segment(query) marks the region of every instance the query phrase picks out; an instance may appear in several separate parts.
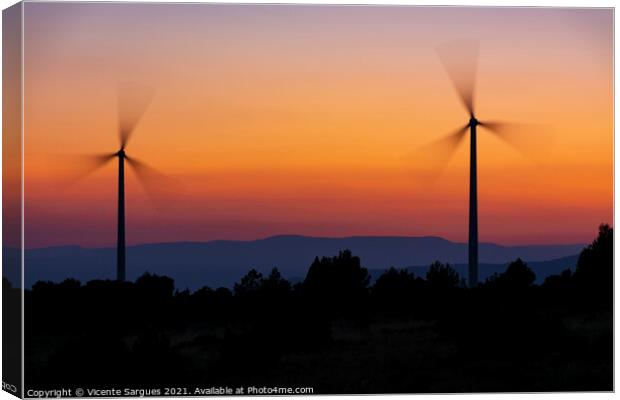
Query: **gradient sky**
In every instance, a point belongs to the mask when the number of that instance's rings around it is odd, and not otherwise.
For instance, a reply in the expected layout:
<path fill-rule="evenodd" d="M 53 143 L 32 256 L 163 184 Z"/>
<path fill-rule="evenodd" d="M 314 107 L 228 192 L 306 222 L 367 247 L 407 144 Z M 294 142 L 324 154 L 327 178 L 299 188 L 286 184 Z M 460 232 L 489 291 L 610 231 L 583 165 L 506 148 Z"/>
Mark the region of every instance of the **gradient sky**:
<path fill-rule="evenodd" d="M 180 240 L 251 239 L 287 233 L 321 236 L 376 235 L 439 235 L 455 241 L 467 241 L 468 173 L 468 146 L 461 146 L 434 184 L 422 179 L 419 171 L 432 166 L 411 153 L 468 121 L 435 50 L 442 42 L 471 38 L 480 39 L 476 103 L 478 117 L 543 125 L 547 145 L 528 158 L 487 132 L 479 132 L 479 240 L 509 244 L 588 242 L 595 236 L 598 223 L 613 221 L 613 164 L 612 9 L 587 9 L 249 5 L 25 3 L 25 234 L 27 247 L 73 244 L 108 247 L 116 242 L 116 166 L 112 163 L 68 188 L 65 184 L 72 171 L 67 154 L 113 151 L 117 148 L 117 81 L 135 81 L 155 88 L 155 97 L 133 135 L 128 152 L 178 180 L 179 185 L 164 192 L 163 207 L 152 204 L 130 170 L 127 179 L 127 239 L 129 244 Z"/>

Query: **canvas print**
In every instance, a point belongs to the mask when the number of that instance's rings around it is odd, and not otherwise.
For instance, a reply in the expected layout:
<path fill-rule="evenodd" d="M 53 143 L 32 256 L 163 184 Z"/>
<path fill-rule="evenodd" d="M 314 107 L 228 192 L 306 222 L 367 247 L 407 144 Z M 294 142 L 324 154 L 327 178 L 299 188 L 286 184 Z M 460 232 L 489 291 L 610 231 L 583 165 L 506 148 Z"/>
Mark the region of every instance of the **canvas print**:
<path fill-rule="evenodd" d="M 612 8 L 372 6 L 259 4 L 23 2 L 3 12 L 3 198 L 3 389 L 20 397 L 79 397 L 613 391 L 613 18 Z"/>

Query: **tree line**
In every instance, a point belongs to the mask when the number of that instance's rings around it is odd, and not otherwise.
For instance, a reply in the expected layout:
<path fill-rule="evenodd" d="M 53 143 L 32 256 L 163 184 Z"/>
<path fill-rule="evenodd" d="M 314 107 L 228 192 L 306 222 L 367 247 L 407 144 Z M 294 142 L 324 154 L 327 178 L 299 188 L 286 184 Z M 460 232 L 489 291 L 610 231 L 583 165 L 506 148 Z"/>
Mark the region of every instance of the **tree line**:
<path fill-rule="evenodd" d="M 601 225 L 596 239 L 581 252 L 574 273 L 569 268 L 560 274 L 547 277 L 541 285 L 535 285 L 536 275 L 521 258 L 511 262 L 503 273 L 493 275 L 475 288 L 468 288 L 452 266 L 437 261 L 430 266 L 424 276 L 417 276 L 406 269 L 389 268 L 371 284 L 371 277 L 359 258 L 346 249 L 333 256 L 315 257 L 302 282 L 291 283 L 275 268 L 265 276 L 253 268 L 230 289 L 204 287 L 194 292 L 176 289 L 172 278 L 145 273 L 134 282 L 95 280 L 84 283 L 71 279 L 59 283 L 37 282 L 25 295 L 26 352 L 34 361 L 26 364 L 26 376 L 38 383 L 80 383 L 95 376 L 104 381 L 143 383 L 169 381 L 175 383 L 182 381 L 204 382 L 206 369 L 209 382 L 223 384 L 244 381 L 277 367 L 285 355 L 329 350 L 334 344 L 334 321 L 344 321 L 363 333 L 372 324 L 383 320 L 429 321 L 438 340 L 453 345 L 461 358 L 474 351 L 477 357 L 535 357 L 555 351 L 577 350 L 597 359 L 607 360 L 612 335 L 605 328 L 596 339 L 575 337 L 562 321 L 580 315 L 594 315 L 610 312 L 613 298 L 613 228 Z M 190 349 L 202 349 L 201 356 L 186 353 Z M 45 362 L 38 362 L 41 354 L 46 354 Z M 81 364 L 69 361 L 80 358 Z"/>

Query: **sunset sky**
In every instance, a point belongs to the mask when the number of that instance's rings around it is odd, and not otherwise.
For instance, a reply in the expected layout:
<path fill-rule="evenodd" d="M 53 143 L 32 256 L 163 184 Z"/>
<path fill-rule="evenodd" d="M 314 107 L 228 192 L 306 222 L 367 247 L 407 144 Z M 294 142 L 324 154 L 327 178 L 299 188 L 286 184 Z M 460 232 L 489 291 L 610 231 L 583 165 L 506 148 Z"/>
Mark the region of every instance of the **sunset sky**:
<path fill-rule="evenodd" d="M 127 243 L 253 239 L 279 234 L 326 236 L 377 235 L 434 235 L 457 241 L 467 241 L 468 189 L 468 145 L 461 146 L 437 181 L 429 182 L 418 172 L 432 166 L 414 154 L 417 149 L 466 123 L 468 118 L 435 51 L 440 43 L 470 38 L 479 40 L 476 108 L 479 118 L 527 123 L 545 128 L 538 147 L 528 158 L 481 128 L 478 137 L 479 232 L 481 241 L 514 244 L 590 242 L 601 222 L 613 223 L 613 10 L 585 9 L 164 4 L 56 3 L 25 3 L 25 57 L 25 246 L 30 248 L 56 245 L 113 246 L 116 239 L 116 164 L 112 163 L 67 188 L 75 155 L 118 150 L 117 82 L 132 81 L 152 87 L 156 93 L 130 141 L 127 152 L 177 180 L 156 204 L 150 201 L 130 169 L 127 173 Z"/>

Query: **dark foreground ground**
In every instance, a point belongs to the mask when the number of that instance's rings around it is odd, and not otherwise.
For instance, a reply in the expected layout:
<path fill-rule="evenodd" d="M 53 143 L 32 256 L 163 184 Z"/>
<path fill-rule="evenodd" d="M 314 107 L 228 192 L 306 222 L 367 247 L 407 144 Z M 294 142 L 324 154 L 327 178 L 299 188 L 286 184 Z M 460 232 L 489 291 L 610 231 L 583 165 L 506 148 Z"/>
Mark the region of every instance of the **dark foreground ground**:
<path fill-rule="evenodd" d="M 246 386 L 312 387 L 316 393 L 486 392 L 523 391 L 613 391 L 612 229 L 602 225 L 597 239 L 581 253 L 576 272 L 549 277 L 543 285 L 533 285 L 535 276 L 521 260 L 513 262 L 503 274 L 494 276 L 475 289 L 463 288 L 461 279 L 449 266 L 435 263 L 423 279 L 404 271 L 390 270 L 369 287 L 367 272 L 350 252 L 315 260 L 302 283 L 292 286 L 275 271 L 267 278 L 251 270 L 232 290 L 204 288 L 194 293 L 174 291 L 174 284 L 170 278 L 146 275 L 134 282 L 91 281 L 85 284 L 70 280 L 57 284 L 40 282 L 26 293 L 26 389 L 73 387 L 174 387 Z"/>

